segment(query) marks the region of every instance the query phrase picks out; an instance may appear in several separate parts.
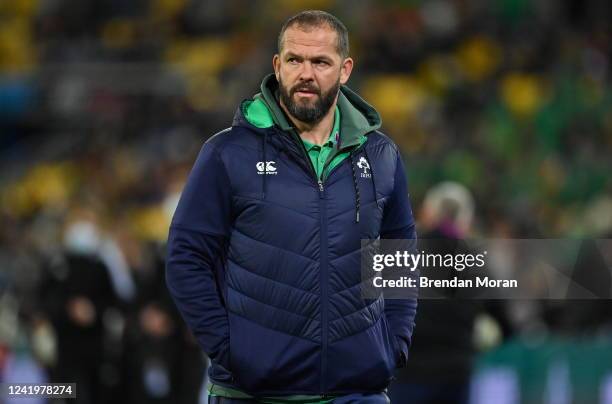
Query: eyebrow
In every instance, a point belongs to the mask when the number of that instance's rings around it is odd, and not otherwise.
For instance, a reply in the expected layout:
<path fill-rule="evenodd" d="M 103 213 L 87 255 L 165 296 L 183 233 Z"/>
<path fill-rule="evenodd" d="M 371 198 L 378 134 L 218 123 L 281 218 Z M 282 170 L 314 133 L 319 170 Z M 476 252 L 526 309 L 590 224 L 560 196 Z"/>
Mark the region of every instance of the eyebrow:
<path fill-rule="evenodd" d="M 322 60 L 331 62 L 333 59 L 326 55 L 315 55 L 309 58 L 306 58 L 300 55 L 296 54 L 292 52 L 287 52 L 287 53 L 284 57 L 285 59 L 290 58 L 295 58 L 303 60 L 303 59 L 316 60 Z"/>

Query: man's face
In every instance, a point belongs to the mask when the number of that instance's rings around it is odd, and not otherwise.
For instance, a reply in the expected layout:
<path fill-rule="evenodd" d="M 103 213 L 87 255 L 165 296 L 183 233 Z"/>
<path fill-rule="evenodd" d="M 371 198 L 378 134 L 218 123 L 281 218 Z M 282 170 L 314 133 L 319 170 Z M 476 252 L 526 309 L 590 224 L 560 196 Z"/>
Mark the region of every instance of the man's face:
<path fill-rule="evenodd" d="M 309 27 L 307 32 L 298 26 L 293 26 L 285 30 L 281 54 L 274 56 L 273 63 L 276 76 L 279 82 L 281 102 L 292 116 L 298 120 L 310 124 L 316 124 L 324 117 L 335 103 L 338 92 L 339 86 L 347 82 L 351 72 L 353 63 L 351 58 L 342 59 L 337 50 L 337 34 L 329 26 Z"/>

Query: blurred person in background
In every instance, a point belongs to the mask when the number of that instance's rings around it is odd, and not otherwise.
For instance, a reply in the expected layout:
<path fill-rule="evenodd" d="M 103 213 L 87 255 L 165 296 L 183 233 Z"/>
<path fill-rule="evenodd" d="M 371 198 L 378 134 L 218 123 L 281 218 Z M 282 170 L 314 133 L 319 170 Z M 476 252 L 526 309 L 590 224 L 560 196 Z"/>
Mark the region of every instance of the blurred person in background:
<path fill-rule="evenodd" d="M 247 403 L 251 402 L 388 403 L 385 391 L 397 367 L 405 366 L 416 312 L 416 299 L 384 300 L 382 294 L 371 302 L 361 298 L 360 239 L 416 238 L 402 159 L 395 144 L 377 130 L 381 122 L 378 113 L 346 85 L 354 64 L 348 53 L 348 32 L 337 18 L 323 11 L 304 11 L 285 21 L 278 39 L 278 53 L 273 58 L 274 73 L 264 77 L 259 95 L 239 105 L 232 126 L 210 139 L 202 148 L 180 200 L 170 228 L 166 275 L 168 286 L 176 304 L 204 350 L 212 359 L 210 403 Z"/>
<path fill-rule="evenodd" d="M 67 221 L 64 236 L 64 249 L 62 254 L 50 262 L 45 279 L 41 282 L 42 308 L 52 324 L 57 342 L 57 350 L 56 359 L 50 370 L 50 381 L 57 383 L 77 383 L 77 402 L 87 404 L 108 402 L 112 398 L 114 390 L 113 381 L 107 377 L 114 358 L 109 354 L 108 343 L 112 336 L 112 315 L 117 313 L 120 302 L 112 281 L 109 268 L 100 255 L 104 237 L 93 211 L 84 210 L 77 213 Z"/>
<path fill-rule="evenodd" d="M 392 402 L 416 404 L 468 404 L 473 362 L 479 349 L 501 343 L 502 332 L 509 332 L 503 308 L 500 303 L 480 301 L 459 294 L 455 291 L 439 288 L 437 298 L 422 296 L 419 300 L 418 326 L 413 334 L 413 344 L 406 368 L 398 370 L 397 379 L 390 385 L 389 394 Z M 443 182 L 431 188 L 425 196 L 421 210 L 419 232 L 419 249 L 437 254 L 469 253 L 463 239 L 470 236 L 475 212 L 475 204 L 472 194 L 465 186 L 454 182 Z M 432 279 L 470 276 L 467 271 L 460 273 L 443 269 L 427 268 L 425 275 Z M 475 333 L 480 332 L 486 335 L 485 339 Z M 477 341 L 484 341 L 483 346 L 478 346 Z M 502 331 L 501 324 L 506 328 Z"/>
<path fill-rule="evenodd" d="M 123 396 L 126 403 L 154 404 L 173 403 L 197 404 L 204 377 L 206 359 L 182 320 L 165 286 L 164 273 L 165 262 L 163 252 L 164 248 L 157 243 L 139 243 L 130 235 L 123 231 L 122 244 L 126 246 L 136 285 L 136 296 L 127 312 L 126 327 L 123 340 L 124 352 Z"/>

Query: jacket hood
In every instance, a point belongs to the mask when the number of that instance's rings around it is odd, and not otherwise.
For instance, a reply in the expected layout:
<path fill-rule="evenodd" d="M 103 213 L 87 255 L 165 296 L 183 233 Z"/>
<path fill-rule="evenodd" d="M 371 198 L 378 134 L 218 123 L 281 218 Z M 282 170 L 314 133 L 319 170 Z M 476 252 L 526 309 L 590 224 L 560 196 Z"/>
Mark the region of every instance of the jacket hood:
<path fill-rule="evenodd" d="M 248 124 L 257 128 L 267 128 L 275 125 L 283 131 L 293 131 L 293 126 L 278 103 L 277 96 L 279 84 L 274 74 L 269 74 L 263 80 L 260 87 L 261 92 L 256 94 L 252 99 L 243 101 L 234 118 L 234 125 L 239 126 Z M 340 111 L 340 134 L 343 145 L 348 146 L 360 143 L 362 136 L 380 128 L 382 121 L 377 111 L 357 94 L 346 86 L 342 85 L 340 89 L 337 104 Z"/>

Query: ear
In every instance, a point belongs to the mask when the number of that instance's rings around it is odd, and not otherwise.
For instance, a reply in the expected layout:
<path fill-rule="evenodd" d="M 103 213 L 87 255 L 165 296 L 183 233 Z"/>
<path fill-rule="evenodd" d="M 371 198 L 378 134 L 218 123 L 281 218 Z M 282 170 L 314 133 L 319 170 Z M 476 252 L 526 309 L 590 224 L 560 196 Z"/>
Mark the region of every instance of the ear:
<path fill-rule="evenodd" d="M 340 84 L 345 85 L 348 81 L 350 76 L 353 68 L 353 59 L 349 57 L 349 58 L 344 59 L 341 66 L 340 77 Z"/>
<path fill-rule="evenodd" d="M 280 56 L 277 54 L 275 54 L 272 61 L 273 67 L 277 81 L 279 80 L 280 68 Z"/>

